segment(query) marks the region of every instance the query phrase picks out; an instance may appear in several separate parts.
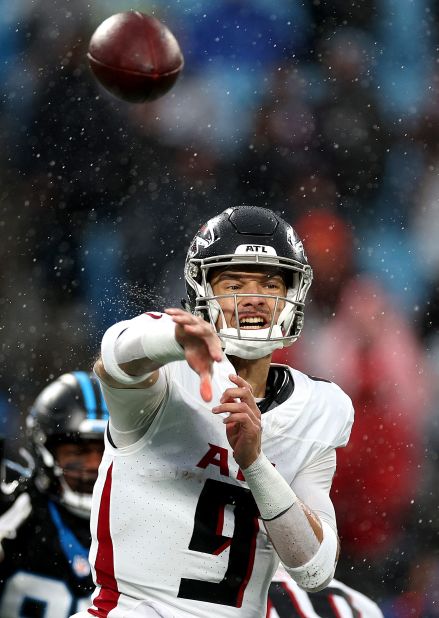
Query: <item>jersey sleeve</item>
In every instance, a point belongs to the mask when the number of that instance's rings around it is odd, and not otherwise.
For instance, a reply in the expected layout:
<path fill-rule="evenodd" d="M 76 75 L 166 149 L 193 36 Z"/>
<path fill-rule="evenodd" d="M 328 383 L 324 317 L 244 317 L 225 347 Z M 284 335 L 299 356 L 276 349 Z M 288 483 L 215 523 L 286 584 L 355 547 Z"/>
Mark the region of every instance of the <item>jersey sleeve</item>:
<path fill-rule="evenodd" d="M 299 471 L 291 485 L 293 490 L 302 502 L 318 515 L 321 520 L 327 522 L 335 532 L 337 531 L 335 510 L 329 494 L 336 467 L 336 454 L 334 448 L 328 448 L 310 463 Z"/>
<path fill-rule="evenodd" d="M 343 418 L 343 420 L 340 424 L 340 429 L 339 433 L 338 438 L 335 445 L 337 447 L 345 447 L 349 440 L 354 420 L 354 410 L 352 402 L 350 398 L 344 393 L 344 404 L 340 406 L 340 414 Z"/>
<path fill-rule="evenodd" d="M 334 448 L 344 447 L 348 443 L 354 419 L 354 411 L 352 402 L 350 398 L 340 387 L 333 383 L 324 381 L 316 381 L 314 385 L 309 403 L 320 429 L 321 443 L 327 447 L 331 446 Z"/>
<path fill-rule="evenodd" d="M 354 414 L 351 400 L 335 383 L 310 378 L 311 382 L 310 396 L 307 402 L 310 424 L 318 427 L 316 434 L 315 448 L 312 455 L 298 472 L 292 482 L 291 487 L 299 498 L 337 533 L 335 510 L 330 495 L 330 491 L 334 474 L 336 469 L 336 448 L 345 446 L 349 439 Z"/>
<path fill-rule="evenodd" d="M 113 441 L 117 447 L 127 446 L 134 443 L 144 435 L 166 399 L 168 391 L 168 384 L 165 371 L 162 367 L 159 371 L 159 377 L 154 385 L 146 389 L 132 388 L 125 388 L 121 389 L 112 387 L 100 380 L 102 390 L 110 415 L 110 433 Z"/>

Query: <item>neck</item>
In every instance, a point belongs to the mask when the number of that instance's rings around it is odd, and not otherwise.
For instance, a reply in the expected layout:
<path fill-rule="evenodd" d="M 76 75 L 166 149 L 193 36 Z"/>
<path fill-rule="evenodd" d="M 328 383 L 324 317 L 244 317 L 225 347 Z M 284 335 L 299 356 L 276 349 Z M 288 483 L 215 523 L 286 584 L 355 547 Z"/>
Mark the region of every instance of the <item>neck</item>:
<path fill-rule="evenodd" d="M 249 360 L 233 356 L 228 357 L 234 367 L 237 374 L 251 385 L 254 397 L 261 398 L 265 397 L 267 379 L 271 361 L 271 353 L 269 355 L 259 359 Z"/>

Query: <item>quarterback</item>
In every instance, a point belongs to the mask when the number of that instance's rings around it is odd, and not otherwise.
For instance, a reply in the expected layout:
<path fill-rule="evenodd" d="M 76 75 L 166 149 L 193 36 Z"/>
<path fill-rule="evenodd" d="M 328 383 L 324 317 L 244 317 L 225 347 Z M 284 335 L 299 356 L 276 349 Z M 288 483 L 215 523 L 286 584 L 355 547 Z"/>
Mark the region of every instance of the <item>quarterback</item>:
<path fill-rule="evenodd" d="M 347 443 L 354 415 L 350 399 L 337 385 L 270 362 L 273 351 L 295 341 L 302 331 L 305 299 L 313 277 L 302 244 L 292 227 L 269 209 L 237 205 L 208 221 L 197 233 L 189 249 L 184 269 L 188 298 L 185 309 L 170 308 L 163 313 L 152 312 L 115 324 L 105 332 L 96 369 L 110 413 L 103 458 L 92 498 L 90 562 L 96 587 L 90 608 L 77 616 L 105 618 L 189 617 L 262 618 L 266 612 L 268 587 L 279 562 L 302 590 L 313 592 L 325 588 L 333 577 L 338 554 L 336 519 L 329 493 L 336 464 L 335 449 Z"/>

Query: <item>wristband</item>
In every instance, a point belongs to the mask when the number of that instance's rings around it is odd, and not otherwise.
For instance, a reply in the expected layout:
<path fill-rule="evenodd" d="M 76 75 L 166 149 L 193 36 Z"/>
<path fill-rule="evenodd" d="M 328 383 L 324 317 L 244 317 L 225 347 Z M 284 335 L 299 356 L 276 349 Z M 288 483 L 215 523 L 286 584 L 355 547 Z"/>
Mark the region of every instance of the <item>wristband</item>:
<path fill-rule="evenodd" d="M 156 362 L 161 366 L 176 361 L 185 359 L 184 349 L 177 341 L 175 337 L 175 330 L 176 324 L 168 314 L 154 313 L 150 315 L 146 314 L 137 318 L 138 322 L 136 326 L 139 332 L 141 344 L 146 357 Z"/>
<path fill-rule="evenodd" d="M 121 384 L 132 385 L 137 384 L 145 380 L 153 371 L 148 372 L 140 376 L 131 376 L 122 370 L 120 364 L 143 358 L 147 358 L 161 366 L 173 361 L 185 359 L 184 350 L 175 339 L 175 324 L 171 318 L 165 314 L 155 313 L 150 315 L 145 314 L 132 319 L 120 322 L 109 328 L 104 335 L 101 346 L 101 357 L 106 372 Z"/>
<path fill-rule="evenodd" d="M 247 468 L 243 470 L 244 477 L 259 509 L 261 516 L 264 520 L 270 520 L 275 518 L 290 508 L 298 499 L 296 495 L 289 485 L 281 475 L 274 467 L 263 453 L 261 452 L 257 459 Z"/>

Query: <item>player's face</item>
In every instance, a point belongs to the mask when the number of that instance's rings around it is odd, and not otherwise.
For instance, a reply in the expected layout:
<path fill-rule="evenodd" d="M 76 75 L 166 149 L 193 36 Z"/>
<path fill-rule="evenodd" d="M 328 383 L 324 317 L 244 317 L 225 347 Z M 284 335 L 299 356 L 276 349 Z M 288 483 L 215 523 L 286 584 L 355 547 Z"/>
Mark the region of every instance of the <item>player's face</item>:
<path fill-rule="evenodd" d="M 57 445 L 54 452 L 55 459 L 58 465 L 63 471 L 64 478 L 72 490 L 79 493 L 87 494 L 91 494 L 97 477 L 98 468 L 101 461 L 104 449 L 104 444 L 103 440 L 84 440 L 79 442 L 65 443 Z"/>
<path fill-rule="evenodd" d="M 254 270 L 243 266 L 214 271 L 210 281 L 214 296 L 229 295 L 236 295 L 236 309 L 234 296 L 218 299 L 228 327 L 237 328 L 237 320 L 239 320 L 239 329 L 244 330 L 254 330 L 267 328 L 271 325 L 274 313 L 274 324 L 285 305 L 285 301 L 279 301 L 276 306 L 276 297 L 286 297 L 287 289 L 283 276 L 275 269 L 269 268 Z M 221 318 L 218 318 L 217 326 L 218 328 Z M 250 296 L 238 296 L 244 294 Z"/>

